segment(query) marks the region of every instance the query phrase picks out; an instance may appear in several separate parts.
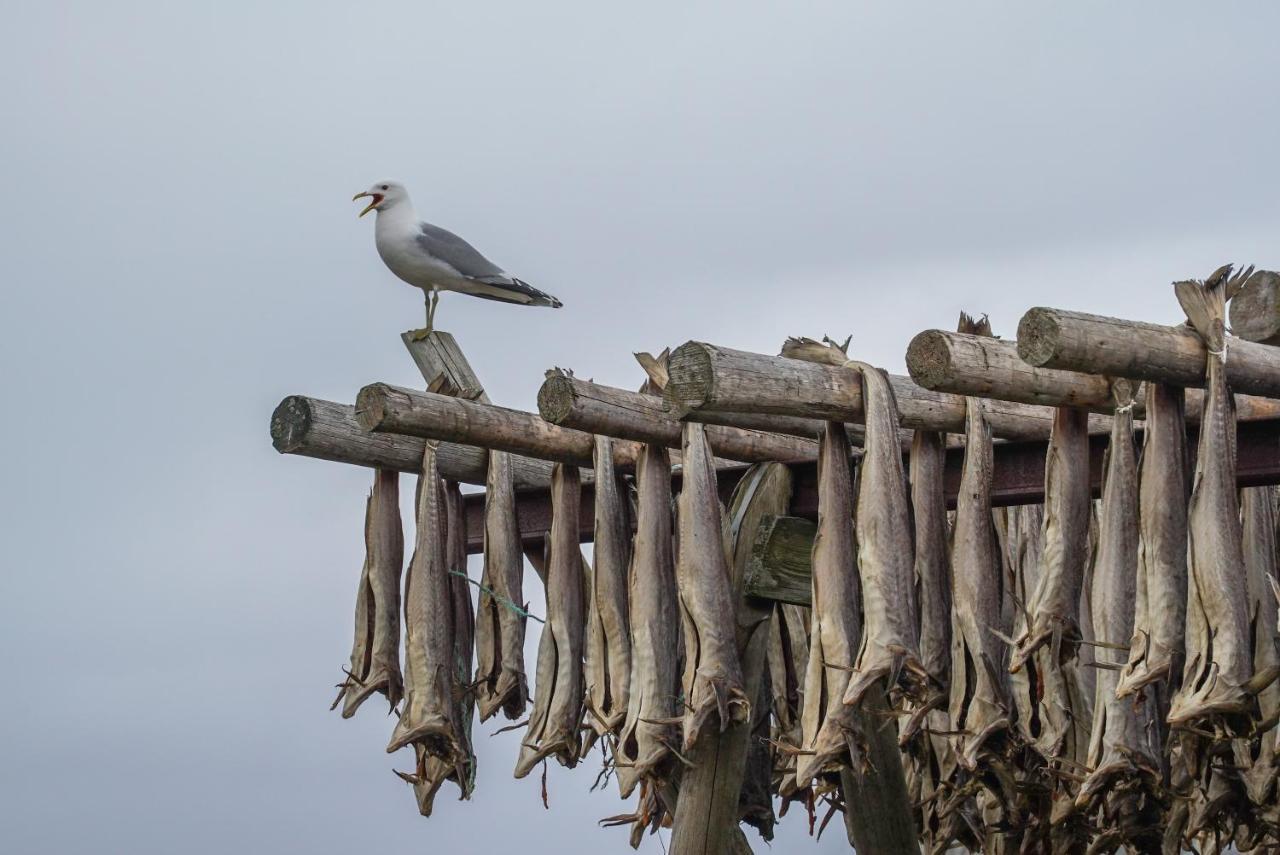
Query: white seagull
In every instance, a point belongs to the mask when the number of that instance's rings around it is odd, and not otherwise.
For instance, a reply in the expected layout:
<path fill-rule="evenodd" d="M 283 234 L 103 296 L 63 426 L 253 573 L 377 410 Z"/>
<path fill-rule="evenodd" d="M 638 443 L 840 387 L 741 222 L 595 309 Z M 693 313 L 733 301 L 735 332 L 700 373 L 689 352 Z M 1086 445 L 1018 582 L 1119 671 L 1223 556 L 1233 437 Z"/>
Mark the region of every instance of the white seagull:
<path fill-rule="evenodd" d="M 386 265 L 398 278 L 426 292 L 427 324 L 424 329 L 413 331 L 413 339 L 422 340 L 432 329 L 439 291 L 454 291 L 492 300 L 522 305 L 562 307 L 560 300 L 509 274 L 489 260 L 462 238 L 443 228 L 419 220 L 406 188 L 400 183 L 388 180 L 376 183 L 366 191 L 356 194 L 352 199 L 371 198 L 371 202 L 360 212 L 361 218 L 370 211 L 376 211 L 375 242 L 379 254 Z"/>

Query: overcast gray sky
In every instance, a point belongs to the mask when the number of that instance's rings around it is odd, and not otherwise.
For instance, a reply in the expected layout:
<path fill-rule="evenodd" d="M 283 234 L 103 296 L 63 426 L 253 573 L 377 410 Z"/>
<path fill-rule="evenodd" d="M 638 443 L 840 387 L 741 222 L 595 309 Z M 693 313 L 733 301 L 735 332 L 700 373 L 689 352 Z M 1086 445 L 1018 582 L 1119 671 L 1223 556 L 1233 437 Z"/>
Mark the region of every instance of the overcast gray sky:
<path fill-rule="evenodd" d="M 391 725 L 371 704 L 350 722 L 326 710 L 349 647 L 367 472 L 274 453 L 267 418 L 281 396 L 301 392 L 348 402 L 366 381 L 420 382 L 396 335 L 421 321 L 421 297 L 384 270 L 350 195 L 387 176 L 406 182 L 423 217 L 462 233 L 498 262 L 566 303 L 558 312 L 444 296 L 438 324 L 456 334 L 497 402 L 532 409 L 543 369 L 559 365 L 616 385 L 640 382 L 629 353 L 695 339 L 772 352 L 788 334 L 853 335 L 852 354 L 898 371 L 911 334 L 952 323 L 959 309 L 990 312 L 997 330 L 1011 336 L 1024 309 L 1039 304 L 1174 322 L 1179 314 L 1168 283 L 1232 260 L 1276 266 L 1278 96 L 1274 52 L 1280 8 L 1266 3 L 881 4 L 608 3 L 45 3 L 5 3 L 0 95 L 0 256 L 4 261 L 0 383 L 10 416 L 2 421 L 0 629 L 8 686 L 0 712 L 0 822 L 8 851 L 221 852 L 587 851 L 622 847 L 623 833 L 594 826 L 621 807 L 612 793 L 587 795 L 595 767 L 550 772 L 551 812 L 542 810 L 536 779 L 511 781 L 516 736 L 478 739 L 480 787 L 469 804 L 441 792 L 435 817 L 423 821 L 383 750 Z M 794 814 L 783 821 L 774 851 L 840 851 L 838 828 L 815 847 Z"/>

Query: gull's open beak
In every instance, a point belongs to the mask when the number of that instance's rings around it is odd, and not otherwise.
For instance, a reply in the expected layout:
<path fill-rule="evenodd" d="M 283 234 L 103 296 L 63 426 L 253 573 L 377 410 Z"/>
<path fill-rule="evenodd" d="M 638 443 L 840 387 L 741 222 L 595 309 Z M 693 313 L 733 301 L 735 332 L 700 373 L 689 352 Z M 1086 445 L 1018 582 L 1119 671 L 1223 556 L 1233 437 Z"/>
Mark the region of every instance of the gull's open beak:
<path fill-rule="evenodd" d="M 372 193 L 366 192 L 357 193 L 352 200 L 354 201 L 366 197 L 371 197 L 372 201 L 361 211 L 358 217 L 362 217 L 370 211 L 375 209 L 385 198 L 380 194 Z"/>

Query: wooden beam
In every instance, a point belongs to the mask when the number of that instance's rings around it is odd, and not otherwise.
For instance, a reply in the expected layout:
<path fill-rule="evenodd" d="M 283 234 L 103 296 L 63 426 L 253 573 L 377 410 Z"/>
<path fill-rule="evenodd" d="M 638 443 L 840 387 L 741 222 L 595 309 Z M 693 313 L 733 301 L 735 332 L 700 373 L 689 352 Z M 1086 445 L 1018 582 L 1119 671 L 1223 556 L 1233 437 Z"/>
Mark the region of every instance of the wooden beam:
<path fill-rule="evenodd" d="M 551 424 L 534 414 L 444 395 L 415 391 L 375 382 L 359 390 L 355 408 L 356 419 L 362 428 L 377 433 L 400 434 L 467 444 L 582 467 L 592 467 L 594 439 L 592 434 Z M 638 444 L 622 441 L 615 444 L 615 466 L 633 467 L 639 448 Z"/>
<path fill-rule="evenodd" d="M 793 516 L 770 516 L 763 521 L 757 533 L 745 574 L 744 591 L 749 596 L 806 607 L 812 606 L 811 573 L 811 553 L 813 540 L 816 535 L 816 524 L 811 520 Z"/>
<path fill-rule="evenodd" d="M 421 339 L 415 339 L 415 331 L 408 331 L 401 334 L 401 339 L 424 379 L 427 391 L 485 403 L 491 402 L 476 374 L 452 335 L 446 331 L 434 330 Z"/>
<path fill-rule="evenodd" d="M 699 414 L 710 412 L 754 412 L 862 423 L 864 418 L 859 374 L 854 368 L 740 351 L 700 342 L 687 342 L 672 353 L 669 364 L 670 379 L 664 395 L 674 413 L 683 418 L 699 418 Z M 964 397 L 924 389 L 906 377 L 891 375 L 902 427 L 963 434 L 965 417 Z M 1053 414 L 1048 408 L 992 400 L 986 408 L 995 435 L 1009 440 L 1048 439 Z M 1092 431 L 1106 432 L 1109 422 L 1102 417 L 1091 422 Z"/>
<path fill-rule="evenodd" d="M 1243 339 L 1269 345 L 1280 345 L 1280 275 L 1272 271 L 1258 270 L 1253 273 L 1240 291 L 1229 304 L 1229 316 L 1233 333 Z"/>
<path fill-rule="evenodd" d="M 1076 371 L 1190 387 L 1204 386 L 1207 351 L 1199 336 L 1186 327 L 1174 327 L 1040 307 L 1029 310 L 1019 322 L 1017 347 L 1020 357 L 1032 366 Z M 1227 347 L 1227 380 L 1234 392 L 1280 399 L 1280 349 L 1230 336 Z"/>
<path fill-rule="evenodd" d="M 384 468 L 416 474 L 420 473 L 424 440 L 409 436 L 369 433 L 359 426 L 352 406 L 294 394 L 283 399 L 272 414 L 270 428 L 273 445 L 279 453 L 299 455 L 373 468 Z M 484 485 L 487 468 L 487 453 L 485 449 L 451 443 L 442 443 L 438 452 L 438 461 L 443 477 L 463 483 Z M 549 488 L 551 464 L 546 461 L 519 458 L 512 460 L 517 488 Z"/>
<path fill-rule="evenodd" d="M 548 423 L 618 438 L 679 448 L 681 440 L 681 423 L 666 409 L 662 398 L 598 384 L 561 373 L 549 372 L 538 394 L 539 413 Z M 707 427 L 707 436 L 713 451 L 719 457 L 747 462 L 788 461 L 817 458 L 817 443 L 813 440 L 750 428 L 712 425 Z M 802 430 L 814 437 L 820 423 L 810 420 L 791 419 L 807 426 Z M 749 415 L 742 422 L 753 421 Z M 757 423 L 767 424 L 767 418 Z"/>

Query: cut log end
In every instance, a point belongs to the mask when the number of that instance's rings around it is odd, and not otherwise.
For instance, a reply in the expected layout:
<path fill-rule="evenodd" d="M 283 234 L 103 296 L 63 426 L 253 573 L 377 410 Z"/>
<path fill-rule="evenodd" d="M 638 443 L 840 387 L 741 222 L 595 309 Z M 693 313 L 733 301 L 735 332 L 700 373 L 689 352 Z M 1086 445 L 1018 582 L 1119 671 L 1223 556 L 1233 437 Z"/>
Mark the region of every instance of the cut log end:
<path fill-rule="evenodd" d="M 382 383 L 375 383 L 363 387 L 357 394 L 355 405 L 355 413 L 357 421 L 361 428 L 365 430 L 376 430 L 383 422 L 386 416 L 386 405 L 388 386 Z"/>
<path fill-rule="evenodd" d="M 306 396 L 292 395 L 284 398 L 273 412 L 270 423 L 270 429 L 273 446 L 279 453 L 293 453 L 304 443 L 312 425 L 313 417 L 310 401 Z"/>
<path fill-rule="evenodd" d="M 572 411 L 576 395 L 571 379 L 563 375 L 551 374 L 544 382 L 538 393 L 537 399 L 539 412 L 544 421 L 554 424 L 561 424 Z"/>
<path fill-rule="evenodd" d="M 1019 356 L 1031 366 L 1042 367 L 1049 363 L 1055 355 L 1060 334 L 1060 328 L 1051 310 L 1038 307 L 1027 311 L 1020 321 L 1017 332 L 1017 347 Z"/>
<path fill-rule="evenodd" d="M 909 344 L 906 355 L 906 362 L 909 374 L 913 381 L 927 389 L 937 389 L 950 383 L 954 378 L 954 368 L 946 338 L 939 330 L 926 330 L 916 335 Z"/>
<path fill-rule="evenodd" d="M 711 399 L 714 382 L 711 353 L 708 344 L 690 341 L 677 348 L 671 355 L 668 365 L 668 382 L 664 392 L 664 399 L 669 407 L 677 416 L 681 416 L 704 405 Z"/>

